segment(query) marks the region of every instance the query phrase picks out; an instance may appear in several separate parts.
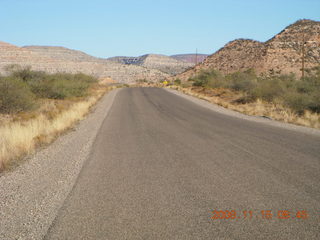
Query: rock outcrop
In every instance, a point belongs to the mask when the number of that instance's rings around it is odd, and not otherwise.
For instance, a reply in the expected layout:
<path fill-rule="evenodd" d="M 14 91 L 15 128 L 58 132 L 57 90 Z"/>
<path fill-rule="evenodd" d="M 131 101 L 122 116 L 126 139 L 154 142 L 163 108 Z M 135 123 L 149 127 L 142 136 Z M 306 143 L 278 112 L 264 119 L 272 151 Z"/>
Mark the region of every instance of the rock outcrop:
<path fill-rule="evenodd" d="M 309 20 L 300 20 L 286 28 L 281 32 L 266 42 L 261 42 L 245 39 L 239 39 L 229 42 L 222 48 L 212 55 L 208 57 L 201 63 L 179 75 L 174 77 L 182 80 L 186 80 L 202 70 L 211 69 L 216 69 L 226 74 L 237 71 L 243 71 L 250 68 L 254 69 L 259 74 L 288 74 L 293 73 L 300 77 L 302 65 L 302 50 L 305 49 L 305 69 L 320 65 L 320 22 Z"/>
<path fill-rule="evenodd" d="M 179 54 L 177 55 L 173 55 L 169 56 L 177 60 L 194 64 L 195 65 L 199 63 L 204 61 L 204 59 L 209 55 L 205 54 Z"/>
<path fill-rule="evenodd" d="M 148 54 L 143 56 L 135 57 L 113 57 L 108 60 L 128 65 L 132 65 L 141 66 L 150 69 L 156 69 L 162 72 L 172 75 L 178 74 L 193 66 L 194 64 L 178 60 L 174 58 L 168 56 L 156 54 Z"/>

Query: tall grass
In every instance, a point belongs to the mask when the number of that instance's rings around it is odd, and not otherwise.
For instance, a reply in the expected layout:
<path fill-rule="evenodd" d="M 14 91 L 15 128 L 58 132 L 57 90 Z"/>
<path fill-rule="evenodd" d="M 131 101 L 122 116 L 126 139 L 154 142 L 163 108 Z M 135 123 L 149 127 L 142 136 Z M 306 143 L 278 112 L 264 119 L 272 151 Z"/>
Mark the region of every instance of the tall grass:
<path fill-rule="evenodd" d="M 0 127 L 0 171 L 12 163 L 12 161 L 21 157 L 34 151 L 37 145 L 45 143 L 49 143 L 55 139 L 59 134 L 69 128 L 75 123 L 83 118 L 88 112 L 91 106 L 96 103 L 98 99 L 103 95 L 103 91 L 96 92 L 96 95 L 82 101 L 76 102 L 68 109 L 62 112 L 52 119 L 44 114 L 41 114 L 34 118 L 23 122 L 20 121 L 11 123 Z"/>

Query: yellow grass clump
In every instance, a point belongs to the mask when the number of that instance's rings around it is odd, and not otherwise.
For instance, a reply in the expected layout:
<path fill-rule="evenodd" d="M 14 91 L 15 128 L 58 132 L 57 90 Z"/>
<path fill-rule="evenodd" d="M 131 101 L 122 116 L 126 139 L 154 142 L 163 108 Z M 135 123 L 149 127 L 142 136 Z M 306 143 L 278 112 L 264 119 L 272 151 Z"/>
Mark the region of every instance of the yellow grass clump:
<path fill-rule="evenodd" d="M 0 126 L 0 171 L 11 165 L 15 160 L 20 158 L 25 155 L 34 152 L 34 151 L 38 145 L 49 143 L 53 141 L 59 134 L 71 127 L 78 121 L 84 118 L 89 111 L 91 106 L 93 106 L 102 96 L 105 91 L 98 90 L 100 91 L 96 91 L 96 95 L 74 103 L 67 109 L 63 110 L 57 114 L 52 115 L 41 113 L 35 117 L 25 121 L 13 121 L 2 126 Z"/>

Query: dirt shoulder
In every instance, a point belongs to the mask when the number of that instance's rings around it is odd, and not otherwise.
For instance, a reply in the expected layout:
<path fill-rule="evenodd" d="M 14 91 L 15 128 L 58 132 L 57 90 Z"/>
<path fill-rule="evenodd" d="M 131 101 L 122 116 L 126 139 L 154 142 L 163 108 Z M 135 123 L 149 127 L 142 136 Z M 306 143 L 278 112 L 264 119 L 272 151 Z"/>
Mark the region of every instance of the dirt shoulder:
<path fill-rule="evenodd" d="M 179 96 L 187 99 L 197 104 L 210 109 L 214 111 L 234 117 L 245 119 L 250 121 L 259 122 L 269 125 L 274 126 L 305 133 L 308 134 L 316 135 L 320 136 L 320 130 L 318 129 L 311 128 L 292 124 L 271 119 L 262 115 L 248 115 L 235 110 L 226 108 L 227 107 L 222 106 L 210 101 L 212 99 L 208 99 L 204 96 L 199 94 L 195 94 L 190 92 L 184 92 L 178 89 L 164 88 L 168 91 Z"/>
<path fill-rule="evenodd" d="M 96 106 L 91 114 L 77 125 L 74 130 L 58 138 L 56 141 L 46 148 L 29 157 L 24 164 L 17 167 L 14 171 L 0 174 L 0 239 L 42 239 L 50 226 L 63 202 L 71 190 L 84 163 L 90 153 L 91 146 L 100 127 L 103 121 L 107 116 L 116 95 L 119 90 L 115 89 L 104 96 Z"/>

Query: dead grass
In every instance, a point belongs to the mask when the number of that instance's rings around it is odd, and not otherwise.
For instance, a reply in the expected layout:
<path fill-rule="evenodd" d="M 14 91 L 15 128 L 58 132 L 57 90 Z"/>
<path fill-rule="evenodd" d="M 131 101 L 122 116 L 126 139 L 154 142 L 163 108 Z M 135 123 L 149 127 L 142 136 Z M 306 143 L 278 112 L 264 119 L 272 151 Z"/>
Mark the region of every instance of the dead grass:
<path fill-rule="evenodd" d="M 9 166 L 17 159 L 34 152 L 37 147 L 43 144 L 47 144 L 51 142 L 60 134 L 74 125 L 75 123 L 84 118 L 91 108 L 108 90 L 108 88 L 104 86 L 94 87 L 96 88 L 91 89 L 91 96 L 83 99 L 61 100 L 43 100 L 39 111 L 36 112 L 22 113 L 12 116 L 1 116 L 0 135 L 0 172 Z"/>
<path fill-rule="evenodd" d="M 239 99 L 243 97 L 242 93 L 237 92 L 227 89 L 220 88 L 212 89 L 208 89 L 200 87 L 191 87 L 183 88 L 179 86 L 171 86 L 169 87 L 182 92 L 188 95 L 194 96 L 196 97 L 221 106 L 229 109 L 249 115 L 270 117 L 271 118 L 279 121 L 320 129 L 320 114 L 309 112 L 311 111 L 305 111 L 303 115 L 298 115 L 293 111 L 285 107 L 279 103 L 268 103 L 263 101 L 259 99 L 253 102 L 249 103 L 239 103 Z"/>

